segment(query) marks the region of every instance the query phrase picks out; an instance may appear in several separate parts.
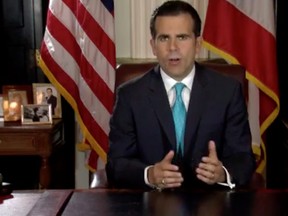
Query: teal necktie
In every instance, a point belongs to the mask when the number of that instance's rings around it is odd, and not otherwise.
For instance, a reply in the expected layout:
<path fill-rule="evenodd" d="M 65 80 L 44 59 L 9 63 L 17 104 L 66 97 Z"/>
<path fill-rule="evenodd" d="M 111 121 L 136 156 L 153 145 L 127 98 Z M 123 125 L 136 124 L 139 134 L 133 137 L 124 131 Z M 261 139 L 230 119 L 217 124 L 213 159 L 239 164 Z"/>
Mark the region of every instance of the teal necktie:
<path fill-rule="evenodd" d="M 176 91 L 176 97 L 175 102 L 172 108 L 173 117 L 174 121 L 176 135 L 177 147 L 176 154 L 179 154 L 179 152 L 182 157 L 184 153 L 184 136 L 186 117 L 186 111 L 184 103 L 182 99 L 182 91 L 185 86 L 183 83 L 176 83 L 174 87 Z"/>

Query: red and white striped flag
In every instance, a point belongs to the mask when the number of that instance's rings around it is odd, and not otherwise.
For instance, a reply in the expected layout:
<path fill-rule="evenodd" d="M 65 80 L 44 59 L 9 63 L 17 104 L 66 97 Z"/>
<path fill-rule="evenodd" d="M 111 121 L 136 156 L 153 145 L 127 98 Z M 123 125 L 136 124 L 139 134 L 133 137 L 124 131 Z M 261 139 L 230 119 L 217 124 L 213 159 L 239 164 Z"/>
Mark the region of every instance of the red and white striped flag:
<path fill-rule="evenodd" d="M 273 0 L 209 0 L 208 9 L 203 34 L 204 44 L 207 48 L 223 57 L 230 62 L 243 65 L 246 69 L 246 77 L 250 82 L 248 108 L 250 124 L 252 129 L 253 149 L 255 154 L 258 155 L 258 163 L 257 172 L 264 174 L 266 164 L 265 131 L 275 119 L 279 113 L 280 106 L 279 101 L 278 76 L 276 58 L 275 18 Z M 258 125 L 259 129 L 258 134 L 259 140 L 255 132 L 255 120 L 258 121 Z"/>
<path fill-rule="evenodd" d="M 47 18 L 45 33 L 42 43 L 41 50 L 41 56 L 39 64 L 45 74 L 65 99 L 70 103 L 74 110 L 81 129 L 86 142 L 81 147 L 82 150 L 88 150 L 90 154 L 87 160 L 87 164 L 91 171 L 96 171 L 98 155 L 106 162 L 106 154 L 108 146 L 109 121 L 113 108 L 115 75 L 116 59 L 114 37 L 114 4 L 113 0 L 50 0 Z"/>

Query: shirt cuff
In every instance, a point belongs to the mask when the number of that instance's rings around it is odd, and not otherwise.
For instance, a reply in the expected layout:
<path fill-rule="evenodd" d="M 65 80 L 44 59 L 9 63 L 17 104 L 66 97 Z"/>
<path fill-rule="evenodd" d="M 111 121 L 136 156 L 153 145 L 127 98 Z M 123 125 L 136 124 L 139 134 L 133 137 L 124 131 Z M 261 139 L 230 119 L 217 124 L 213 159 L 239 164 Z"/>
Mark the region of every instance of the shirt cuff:
<path fill-rule="evenodd" d="M 227 186 L 231 189 L 235 188 L 236 185 L 235 184 L 231 182 L 231 177 L 227 169 L 223 166 L 221 167 L 224 169 L 226 176 L 226 182 L 224 183 L 216 183 L 220 185 Z"/>
<path fill-rule="evenodd" d="M 144 178 L 145 184 L 151 187 L 151 188 L 155 188 L 155 185 L 149 183 L 148 178 L 148 169 L 154 166 L 152 164 L 151 166 L 147 166 L 144 170 Z"/>

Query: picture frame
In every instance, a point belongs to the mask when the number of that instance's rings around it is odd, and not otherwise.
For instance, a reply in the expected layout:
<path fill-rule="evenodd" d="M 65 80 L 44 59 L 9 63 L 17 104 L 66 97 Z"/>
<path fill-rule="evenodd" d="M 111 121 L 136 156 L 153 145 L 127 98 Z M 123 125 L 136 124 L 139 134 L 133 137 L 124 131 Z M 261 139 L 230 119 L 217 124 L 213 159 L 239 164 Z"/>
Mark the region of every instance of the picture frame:
<path fill-rule="evenodd" d="M 28 104 L 26 105 L 22 105 L 21 108 L 21 123 L 24 124 L 52 124 L 53 122 L 52 111 L 51 104 Z"/>
<path fill-rule="evenodd" d="M 27 104 L 32 104 L 33 102 L 33 97 L 32 86 L 30 85 L 3 85 L 2 88 L 2 92 L 3 96 L 7 96 L 8 94 L 8 92 L 13 91 L 25 91 L 27 95 Z"/>
<path fill-rule="evenodd" d="M 36 104 L 40 105 L 41 104 L 51 104 L 52 116 L 54 118 L 62 118 L 61 96 L 60 94 L 54 86 L 50 83 L 34 83 L 32 84 L 33 90 L 33 103 Z"/>
<path fill-rule="evenodd" d="M 21 119 L 21 105 L 25 105 L 29 103 L 32 103 L 32 89 L 31 85 L 5 85 L 2 87 L 3 97 L 3 109 L 4 121 L 20 121 Z"/>
<path fill-rule="evenodd" d="M 0 121 L 4 121 L 4 110 L 3 105 L 4 101 L 3 98 L 3 94 L 0 94 Z"/>

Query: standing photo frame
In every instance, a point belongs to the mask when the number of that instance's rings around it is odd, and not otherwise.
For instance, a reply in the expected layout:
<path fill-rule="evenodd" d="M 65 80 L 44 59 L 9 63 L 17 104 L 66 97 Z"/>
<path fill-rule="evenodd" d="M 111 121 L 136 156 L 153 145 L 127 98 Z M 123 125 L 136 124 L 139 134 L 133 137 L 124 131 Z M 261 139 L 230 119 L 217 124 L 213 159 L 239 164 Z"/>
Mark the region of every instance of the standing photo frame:
<path fill-rule="evenodd" d="M 22 105 L 21 108 L 21 120 L 22 124 L 52 124 L 53 120 L 52 115 L 51 104 L 39 104 L 41 105 L 33 104 L 29 104 L 25 105 Z"/>
<path fill-rule="evenodd" d="M 3 97 L 8 95 L 9 92 L 14 91 L 25 91 L 27 95 L 27 102 L 28 104 L 32 104 L 33 102 L 33 97 L 32 86 L 30 85 L 3 85 L 2 87 L 2 91 Z"/>
<path fill-rule="evenodd" d="M 21 105 L 25 105 L 31 103 L 32 103 L 32 89 L 31 85 L 5 85 L 2 87 L 3 97 L 3 109 L 4 121 L 20 121 L 21 119 Z"/>
<path fill-rule="evenodd" d="M 52 84 L 48 83 L 34 83 L 32 84 L 33 90 L 33 103 L 39 105 L 51 104 L 52 116 L 54 118 L 61 118 L 62 116 L 61 97 L 60 93 L 57 90 Z"/>
<path fill-rule="evenodd" d="M 4 114 L 3 103 L 4 103 L 3 99 L 3 95 L 1 93 L 0 96 L 0 121 L 4 121 Z"/>

